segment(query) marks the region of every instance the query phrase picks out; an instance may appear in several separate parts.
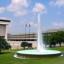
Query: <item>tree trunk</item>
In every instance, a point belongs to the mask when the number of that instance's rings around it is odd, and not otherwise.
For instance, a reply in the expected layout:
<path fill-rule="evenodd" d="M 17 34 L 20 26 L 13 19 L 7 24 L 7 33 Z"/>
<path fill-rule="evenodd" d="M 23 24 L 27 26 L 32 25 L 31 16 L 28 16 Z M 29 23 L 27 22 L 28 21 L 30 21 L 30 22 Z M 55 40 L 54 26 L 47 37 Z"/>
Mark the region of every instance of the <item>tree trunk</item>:
<path fill-rule="evenodd" d="M 61 48 L 61 44 L 60 42 L 60 46 Z"/>
<path fill-rule="evenodd" d="M 24 49 L 25 51 L 25 46 Z"/>
<path fill-rule="evenodd" d="M 1 50 L 0 48 L 0 52 L 1 54 Z"/>
<path fill-rule="evenodd" d="M 50 43 L 49 47 L 52 48 L 52 45 Z"/>

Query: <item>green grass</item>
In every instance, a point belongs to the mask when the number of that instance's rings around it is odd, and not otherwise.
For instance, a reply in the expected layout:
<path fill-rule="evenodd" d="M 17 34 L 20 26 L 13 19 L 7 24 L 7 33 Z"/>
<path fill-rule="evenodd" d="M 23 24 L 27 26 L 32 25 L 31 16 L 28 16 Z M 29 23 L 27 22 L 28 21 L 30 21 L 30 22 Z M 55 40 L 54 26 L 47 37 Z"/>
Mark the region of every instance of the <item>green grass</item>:
<path fill-rule="evenodd" d="M 15 52 L 16 51 L 12 51 L 7 53 L 1 54 L 0 55 L 0 64 L 64 64 L 64 57 L 59 56 L 61 57 L 48 57 L 47 59 L 47 57 L 40 59 L 17 59 L 13 57 L 13 56 Z M 60 47 L 58 48 L 52 48 L 52 49 L 64 51 L 64 47 Z"/>
<path fill-rule="evenodd" d="M 64 51 L 64 47 L 57 47 L 53 48 L 48 48 L 51 50 L 53 50 Z"/>

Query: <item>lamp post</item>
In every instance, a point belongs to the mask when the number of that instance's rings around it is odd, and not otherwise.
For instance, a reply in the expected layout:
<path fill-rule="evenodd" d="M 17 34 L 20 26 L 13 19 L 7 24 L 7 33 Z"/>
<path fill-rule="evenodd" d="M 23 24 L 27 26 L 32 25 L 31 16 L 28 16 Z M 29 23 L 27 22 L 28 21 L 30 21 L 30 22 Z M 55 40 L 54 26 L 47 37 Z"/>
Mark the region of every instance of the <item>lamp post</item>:
<path fill-rule="evenodd" d="M 27 24 L 25 24 L 25 42 L 26 40 L 26 30 Z"/>
<path fill-rule="evenodd" d="M 28 27 L 29 25 L 29 42 L 30 40 L 30 29 L 31 25 L 29 23 Z"/>

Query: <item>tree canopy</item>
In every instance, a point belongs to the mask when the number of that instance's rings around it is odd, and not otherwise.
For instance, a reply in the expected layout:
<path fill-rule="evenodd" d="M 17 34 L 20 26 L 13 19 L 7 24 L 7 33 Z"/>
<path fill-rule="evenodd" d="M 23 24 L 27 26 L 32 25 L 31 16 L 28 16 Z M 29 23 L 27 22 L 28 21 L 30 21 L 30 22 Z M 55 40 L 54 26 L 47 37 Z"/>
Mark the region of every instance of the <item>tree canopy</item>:
<path fill-rule="evenodd" d="M 8 43 L 7 42 L 3 37 L 0 37 L 0 54 L 2 49 L 3 50 L 11 48 L 10 44 Z"/>
<path fill-rule="evenodd" d="M 57 31 L 59 32 L 47 33 L 44 35 L 44 40 L 45 44 L 49 44 L 49 45 L 51 48 L 53 44 L 54 47 L 57 43 L 58 44 L 61 46 L 61 43 L 64 42 L 64 31 Z"/>
<path fill-rule="evenodd" d="M 24 40 L 21 44 L 21 48 L 22 46 L 25 50 L 26 47 L 31 48 L 32 48 L 32 43 L 29 43 L 25 41 Z"/>

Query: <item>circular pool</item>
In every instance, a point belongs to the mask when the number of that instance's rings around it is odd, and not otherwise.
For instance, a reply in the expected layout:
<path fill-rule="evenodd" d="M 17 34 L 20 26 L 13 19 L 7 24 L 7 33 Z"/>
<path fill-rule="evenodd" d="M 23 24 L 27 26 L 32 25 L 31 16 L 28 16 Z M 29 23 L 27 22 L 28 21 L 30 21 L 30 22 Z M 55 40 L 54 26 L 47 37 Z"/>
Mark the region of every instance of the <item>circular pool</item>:
<path fill-rule="evenodd" d="M 52 57 L 61 55 L 61 52 L 60 51 L 52 50 L 45 50 L 41 51 L 37 50 L 23 50 L 21 51 L 17 51 L 15 55 L 14 56 L 14 57 L 19 58 L 41 58 L 46 56 L 46 57 L 50 56 L 48 57 L 52 56 L 50 57 L 54 56 Z"/>

